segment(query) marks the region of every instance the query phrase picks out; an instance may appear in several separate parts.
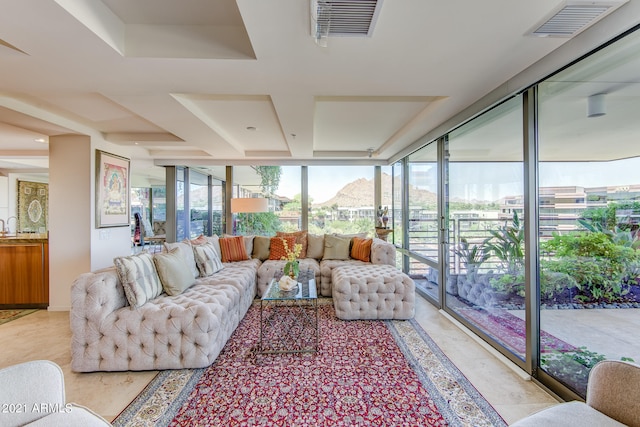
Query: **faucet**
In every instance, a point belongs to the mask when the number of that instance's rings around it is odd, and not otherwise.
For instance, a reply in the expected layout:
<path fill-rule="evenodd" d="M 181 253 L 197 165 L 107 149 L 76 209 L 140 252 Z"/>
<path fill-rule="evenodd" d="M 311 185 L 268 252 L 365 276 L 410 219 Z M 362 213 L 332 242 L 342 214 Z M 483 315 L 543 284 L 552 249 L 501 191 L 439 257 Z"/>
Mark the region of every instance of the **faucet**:
<path fill-rule="evenodd" d="M 14 219 L 15 221 L 15 225 L 14 234 L 17 234 L 17 225 L 18 227 L 17 221 L 17 217 L 15 216 L 9 216 L 6 221 L 7 232 L 11 233 L 11 229 L 9 223 L 10 219 Z"/>

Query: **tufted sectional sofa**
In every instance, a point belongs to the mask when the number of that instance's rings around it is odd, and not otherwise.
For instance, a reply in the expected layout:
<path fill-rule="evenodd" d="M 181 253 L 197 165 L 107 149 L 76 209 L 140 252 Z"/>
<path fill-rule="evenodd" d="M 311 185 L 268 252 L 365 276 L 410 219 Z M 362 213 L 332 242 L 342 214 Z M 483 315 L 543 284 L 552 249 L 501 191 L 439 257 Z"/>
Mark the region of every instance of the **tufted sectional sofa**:
<path fill-rule="evenodd" d="M 72 370 L 78 372 L 173 369 L 188 368 L 199 368 L 211 365 L 249 308 L 256 294 L 256 273 L 261 261 L 253 259 L 245 261 L 225 263 L 223 269 L 209 277 L 197 278 L 195 284 L 179 295 L 171 296 L 164 294 L 136 309 L 129 306 L 123 287 L 114 267 L 80 275 L 75 281 L 71 289 L 72 304 L 70 319 L 72 334 Z"/>
<path fill-rule="evenodd" d="M 396 266 L 396 250 L 393 244 L 374 237 L 371 247 L 370 263 L 354 259 L 325 259 L 321 256 L 318 258 L 305 258 L 300 261 L 300 271 L 313 270 L 320 295 L 327 297 L 332 297 L 332 273 L 335 268 L 343 266 L 360 266 L 383 265 Z M 260 297 L 268 286 L 270 280 L 279 271 L 283 269 L 285 261 L 277 260 L 265 260 L 260 266 L 258 270 L 258 292 Z"/>
<path fill-rule="evenodd" d="M 72 370 L 77 372 L 180 369 L 206 367 L 213 363 L 256 297 L 262 294 L 271 280 L 284 266 L 284 261 L 254 258 L 247 260 L 222 263 L 223 268 L 209 276 L 196 278 L 195 283 L 177 295 L 162 294 L 137 307 L 131 306 L 118 273 L 114 267 L 80 275 L 74 282 L 71 289 Z M 313 270 L 322 296 L 329 297 L 334 293 L 334 305 L 343 319 L 408 318 L 413 317 L 414 285 L 410 278 L 395 268 L 396 249 L 392 244 L 379 239 L 372 239 L 370 262 L 348 259 L 305 258 L 301 260 L 301 271 Z M 336 280 L 341 285 L 336 293 Z M 250 241 L 244 240 L 249 248 Z"/>

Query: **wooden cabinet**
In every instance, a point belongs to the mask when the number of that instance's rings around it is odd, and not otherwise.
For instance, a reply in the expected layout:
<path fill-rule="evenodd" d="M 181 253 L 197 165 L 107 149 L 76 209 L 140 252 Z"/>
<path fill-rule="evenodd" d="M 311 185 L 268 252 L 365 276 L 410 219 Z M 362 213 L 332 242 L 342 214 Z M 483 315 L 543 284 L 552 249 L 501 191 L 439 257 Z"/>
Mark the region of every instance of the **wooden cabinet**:
<path fill-rule="evenodd" d="M 47 308 L 49 301 L 49 290 L 48 241 L 8 241 L 3 238 L 0 242 L 0 308 Z"/>

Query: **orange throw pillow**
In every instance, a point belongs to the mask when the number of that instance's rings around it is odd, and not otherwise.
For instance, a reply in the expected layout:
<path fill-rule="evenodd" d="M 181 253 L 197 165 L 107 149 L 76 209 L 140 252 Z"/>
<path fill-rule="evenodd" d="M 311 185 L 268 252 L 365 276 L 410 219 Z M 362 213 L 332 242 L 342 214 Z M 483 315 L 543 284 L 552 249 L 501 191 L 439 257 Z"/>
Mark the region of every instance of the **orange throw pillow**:
<path fill-rule="evenodd" d="M 308 244 L 308 233 L 305 229 L 304 231 L 300 231 L 291 233 L 280 232 L 276 232 L 276 237 L 288 237 L 292 236 L 295 237 L 295 244 L 301 244 L 302 248 L 299 257 L 301 259 L 306 257 L 307 248 Z"/>
<path fill-rule="evenodd" d="M 243 236 L 236 236 L 232 237 L 219 238 L 219 240 L 222 258 L 222 262 L 228 262 L 241 261 L 250 259 L 247 254 L 246 249 L 244 244 L 244 240 Z"/>
<path fill-rule="evenodd" d="M 366 239 L 357 237 L 353 237 L 353 241 L 351 251 L 351 258 L 352 258 L 366 262 L 370 262 L 370 256 L 372 243 L 373 239 Z"/>
<path fill-rule="evenodd" d="M 287 242 L 287 246 L 292 252 L 295 244 L 295 237 L 291 236 L 285 237 L 272 237 L 270 243 L 270 247 L 269 260 L 280 260 L 287 255 L 284 244 L 283 239 Z"/>

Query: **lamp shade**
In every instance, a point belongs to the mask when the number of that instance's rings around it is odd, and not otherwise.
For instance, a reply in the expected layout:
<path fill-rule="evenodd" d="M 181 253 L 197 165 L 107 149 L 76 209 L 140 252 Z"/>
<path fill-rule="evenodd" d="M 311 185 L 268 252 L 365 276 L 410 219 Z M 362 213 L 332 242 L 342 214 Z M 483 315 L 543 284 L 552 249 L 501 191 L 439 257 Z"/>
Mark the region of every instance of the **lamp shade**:
<path fill-rule="evenodd" d="M 247 213 L 268 212 L 268 199 L 264 198 L 231 198 L 231 213 Z"/>

